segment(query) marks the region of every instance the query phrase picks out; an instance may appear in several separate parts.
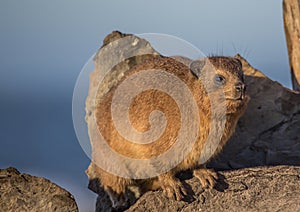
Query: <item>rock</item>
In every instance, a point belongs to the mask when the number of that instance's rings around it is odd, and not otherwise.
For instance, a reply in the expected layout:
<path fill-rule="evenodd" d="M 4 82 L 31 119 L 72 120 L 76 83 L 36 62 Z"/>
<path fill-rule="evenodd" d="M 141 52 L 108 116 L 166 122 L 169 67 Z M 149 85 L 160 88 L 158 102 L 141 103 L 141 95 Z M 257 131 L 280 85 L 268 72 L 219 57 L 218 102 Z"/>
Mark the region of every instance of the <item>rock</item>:
<path fill-rule="evenodd" d="M 294 90 L 300 91 L 300 0 L 284 0 L 283 3 L 283 11 L 284 23 L 286 38 L 287 45 L 288 49 L 289 59 L 291 69 L 292 83 Z"/>
<path fill-rule="evenodd" d="M 90 82 L 89 93 L 86 102 L 86 120 L 89 127 L 91 123 L 89 118 L 92 116 L 95 102 L 94 103 L 95 99 L 99 98 L 110 90 L 126 72 L 133 66 L 146 60 L 159 55 L 151 46 L 146 40 L 142 39 L 130 34 L 123 34 L 117 31 L 115 31 L 105 37 L 102 46 L 94 57 L 95 69 L 90 76 Z M 93 136 L 91 130 L 89 134 L 91 138 Z M 99 83 L 102 78 L 103 78 L 102 83 Z"/>
<path fill-rule="evenodd" d="M 67 211 L 74 212 L 78 210 L 76 203 L 73 196 L 68 192 L 55 184 L 46 179 L 39 177 L 31 176 L 27 174 L 22 174 L 16 169 L 11 167 L 6 169 L 0 169 L 0 211 Z"/>
<path fill-rule="evenodd" d="M 209 163 L 209 167 L 219 170 L 247 169 L 225 172 L 221 172 L 221 181 L 215 190 L 210 191 L 204 191 L 196 179 L 190 179 L 185 182 L 191 185 L 189 190 L 194 192 L 196 199 L 185 202 L 177 202 L 166 198 L 159 192 L 147 192 L 127 211 L 161 211 L 165 210 L 174 211 L 225 210 L 246 211 L 250 210 L 254 211 L 260 209 L 265 210 L 272 209 L 277 210 L 300 209 L 299 202 L 299 191 L 295 191 L 299 185 L 300 167 L 287 166 L 267 167 L 256 167 L 260 166 L 287 165 L 300 165 L 300 94 L 283 87 L 278 83 L 271 80 L 261 72 L 252 67 L 245 59 L 239 55 L 235 56 L 241 60 L 246 77 L 247 91 L 251 98 L 248 108 L 244 116 L 240 119 L 235 133 L 219 156 Z M 105 38 L 104 45 L 94 58 L 96 67 L 91 77 L 89 94 L 86 103 L 87 119 L 90 139 L 94 136 L 97 129 L 90 123 L 93 112 L 93 98 L 97 99 L 101 98 L 102 94 L 109 91 L 126 71 L 131 67 L 151 57 L 159 55 L 148 42 L 135 36 L 114 32 Z M 99 195 L 97 201 L 96 211 L 107 211 L 111 210 L 110 200 L 103 190 L 95 172 L 95 164 L 91 163 L 87 171 L 89 178 L 89 188 Z M 147 55 L 129 58 L 115 66 L 103 55 L 103 48 L 116 48 L 115 54 L 110 57 L 128 58 L 128 54 L 133 55 L 138 52 L 147 52 Z M 112 68 L 112 73 L 104 78 L 103 84 L 98 89 L 99 77 Z M 128 49 L 122 52 L 118 45 L 118 38 L 130 37 L 125 43 L 121 42 L 122 48 Z M 94 143 L 92 139 L 93 158 L 95 152 Z M 188 174 L 183 174 L 180 178 L 185 180 Z M 140 44 L 132 47 L 130 42 Z M 130 198 L 131 203 L 135 202 Z M 111 45 L 110 40 L 114 41 Z"/>
<path fill-rule="evenodd" d="M 189 202 L 170 200 L 163 195 L 161 191 L 152 192 L 148 192 L 144 195 L 132 206 L 127 211 L 183 211 L 270 211 L 300 211 L 300 190 L 298 189 L 300 185 L 300 167 L 286 166 L 278 166 L 276 167 L 260 167 L 250 168 L 232 171 L 219 172 L 220 179 L 214 190 L 206 190 L 202 189 L 199 180 L 194 178 L 183 181 L 189 184 L 191 189 L 194 193 L 194 200 Z"/>

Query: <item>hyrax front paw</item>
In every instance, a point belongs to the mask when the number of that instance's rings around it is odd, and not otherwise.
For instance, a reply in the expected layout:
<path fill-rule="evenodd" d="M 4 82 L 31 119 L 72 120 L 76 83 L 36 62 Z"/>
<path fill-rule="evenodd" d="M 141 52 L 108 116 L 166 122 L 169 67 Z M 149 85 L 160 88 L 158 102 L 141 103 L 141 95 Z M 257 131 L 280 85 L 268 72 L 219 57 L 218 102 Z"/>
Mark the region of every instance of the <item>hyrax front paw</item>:
<path fill-rule="evenodd" d="M 199 179 L 201 184 L 204 188 L 213 188 L 217 181 L 218 177 L 217 173 L 212 170 L 207 169 L 203 168 L 204 169 L 198 169 L 194 170 L 193 175 Z"/>
<path fill-rule="evenodd" d="M 123 193 L 119 194 L 118 194 L 111 189 L 107 189 L 107 192 L 111 201 L 112 205 L 112 210 L 115 211 L 122 211 L 129 207 L 128 197 Z"/>
<path fill-rule="evenodd" d="M 184 186 L 179 180 L 174 177 L 170 178 L 168 178 L 161 180 L 161 186 L 163 190 L 163 193 L 169 198 L 173 199 L 178 200 L 178 201 L 183 199 L 184 197 L 188 195 L 188 191 L 187 190 Z"/>

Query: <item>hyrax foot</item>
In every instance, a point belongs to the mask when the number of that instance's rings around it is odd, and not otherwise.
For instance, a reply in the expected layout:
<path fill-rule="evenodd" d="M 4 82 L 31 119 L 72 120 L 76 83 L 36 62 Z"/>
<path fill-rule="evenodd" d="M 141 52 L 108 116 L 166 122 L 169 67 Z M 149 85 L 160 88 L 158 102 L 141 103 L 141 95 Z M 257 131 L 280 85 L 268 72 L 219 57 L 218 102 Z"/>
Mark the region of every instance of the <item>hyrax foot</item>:
<path fill-rule="evenodd" d="M 166 175 L 159 177 L 159 178 L 163 192 L 167 197 L 173 199 L 178 200 L 178 201 L 183 199 L 184 197 L 188 195 L 188 191 L 187 190 L 179 180 L 172 176 L 169 176 L 167 173 Z"/>
<path fill-rule="evenodd" d="M 112 208 L 116 211 L 120 211 L 128 208 L 129 207 L 129 203 L 128 199 L 126 195 L 122 193 L 120 194 L 118 194 L 111 189 L 109 188 L 108 187 L 107 192 L 112 203 Z"/>
<path fill-rule="evenodd" d="M 193 175 L 199 179 L 201 184 L 204 188 L 213 188 L 217 181 L 218 177 L 217 173 L 212 170 L 211 170 L 204 168 L 202 169 L 198 169 L 194 170 Z"/>

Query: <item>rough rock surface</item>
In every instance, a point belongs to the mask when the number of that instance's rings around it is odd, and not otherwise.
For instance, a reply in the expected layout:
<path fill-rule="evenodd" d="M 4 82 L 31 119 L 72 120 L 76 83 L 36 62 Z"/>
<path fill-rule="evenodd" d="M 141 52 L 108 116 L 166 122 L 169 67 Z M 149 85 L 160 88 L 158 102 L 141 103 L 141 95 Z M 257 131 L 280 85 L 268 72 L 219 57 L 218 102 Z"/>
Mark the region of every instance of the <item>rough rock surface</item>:
<path fill-rule="evenodd" d="M 191 178 L 192 174 L 188 171 L 179 175 L 179 177 L 186 187 L 189 188 L 190 196 L 186 201 L 177 201 L 166 198 L 162 192 L 163 191 L 148 192 L 139 198 L 136 203 L 131 206 L 127 211 L 142 211 L 146 212 L 159 211 L 300 211 L 300 190 L 298 189 L 300 185 L 300 167 L 296 166 L 276 166 L 274 167 L 258 167 L 248 168 L 231 171 L 222 171 L 218 172 L 219 178 L 218 182 L 213 190 L 206 190 L 202 188 L 200 182 L 195 178 Z M 97 199 L 96 208 L 97 212 L 104 211 L 102 212 L 112 211 L 109 198 L 95 181 L 90 181 L 90 186 L 97 189 L 99 195 Z"/>
<path fill-rule="evenodd" d="M 300 211 L 300 192 L 299 188 L 300 184 L 300 167 L 276 166 L 278 167 L 261 167 L 251 168 L 219 173 L 220 179 L 214 190 L 206 190 L 202 189 L 199 181 L 194 178 L 183 181 L 189 185 L 194 194 L 194 199 L 189 202 L 171 200 L 165 197 L 161 191 L 152 192 L 148 192 L 144 195 L 132 206 L 126 211 L 187 211 L 273 211 Z"/>
<path fill-rule="evenodd" d="M 286 38 L 287 45 L 291 70 L 292 82 L 294 90 L 300 91 L 300 0 L 284 0 L 283 3 L 283 11 L 284 23 Z"/>
<path fill-rule="evenodd" d="M 241 56 L 237 56 L 242 62 L 246 77 L 247 91 L 251 98 L 247 111 L 238 124 L 236 132 L 219 156 L 210 162 L 209 166 L 218 170 L 231 170 L 252 167 L 248 169 L 225 172 L 221 172 L 221 181 L 216 190 L 208 191 L 203 190 L 197 180 L 193 179 L 187 180 L 196 198 L 189 202 L 177 202 L 167 199 L 159 191 L 145 193 L 128 211 L 161 211 L 165 210 L 174 211 L 223 210 L 246 211 L 250 210 L 254 211 L 259 209 L 266 210 L 270 209 L 279 210 L 300 209 L 299 200 L 300 196 L 298 191 L 300 168 L 291 166 L 265 167 L 253 167 L 260 166 L 287 165 L 300 165 L 300 94 L 283 87 L 278 83 L 271 80 L 262 73 L 254 68 Z M 136 57 L 126 60 L 115 67 L 115 74 L 108 76 L 97 94 L 97 77 L 107 69 L 112 67 L 109 61 L 101 56 L 100 51 L 95 57 L 96 70 L 91 74 L 89 95 L 86 104 L 88 126 L 93 110 L 92 98 L 101 98 L 101 93 L 108 91 L 125 71 L 146 58 L 144 57 Z M 87 171 L 90 180 L 89 188 L 98 194 L 96 211 L 110 211 L 110 201 L 101 188 L 100 184 L 93 172 L 92 164 Z M 149 54 L 158 55 L 156 51 L 152 49 L 149 43 L 134 36 L 135 43 L 141 43 L 134 48 L 129 48 L 130 54 L 145 51 Z M 107 36 L 104 42 L 105 47 L 108 43 L 126 35 L 114 32 Z M 89 136 L 93 135 L 93 128 L 89 126 Z M 112 57 L 122 54 L 121 51 Z M 186 179 L 186 175 L 182 175 L 182 179 Z"/>
<path fill-rule="evenodd" d="M 73 196 L 68 192 L 55 184 L 46 179 L 38 177 L 31 176 L 27 174 L 22 174 L 14 168 L 9 168 L 5 169 L 0 169 L 0 211 L 51 211 L 74 212 L 78 211 L 76 203 Z"/>

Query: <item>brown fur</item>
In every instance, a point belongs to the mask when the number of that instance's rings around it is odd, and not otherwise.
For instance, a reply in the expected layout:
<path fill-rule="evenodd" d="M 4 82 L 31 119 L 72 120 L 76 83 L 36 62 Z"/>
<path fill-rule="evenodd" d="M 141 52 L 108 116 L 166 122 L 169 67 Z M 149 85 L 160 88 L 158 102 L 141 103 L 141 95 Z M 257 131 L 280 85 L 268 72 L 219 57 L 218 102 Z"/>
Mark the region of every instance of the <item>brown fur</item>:
<path fill-rule="evenodd" d="M 194 169 L 194 175 L 199 178 L 202 185 L 212 187 L 217 179 L 217 175 L 212 171 L 198 165 L 199 158 L 204 145 L 207 140 L 211 125 L 211 120 L 215 119 L 218 126 L 220 118 L 218 112 L 213 114 L 211 108 L 213 104 L 217 112 L 224 105 L 227 107 L 225 127 L 222 138 L 214 154 L 219 153 L 226 142 L 233 133 L 238 120 L 245 110 L 249 99 L 246 95 L 242 100 L 229 100 L 236 98 L 241 93 L 236 91 L 235 84 L 238 82 L 243 83 L 243 73 L 241 67 L 241 63 L 236 59 L 229 57 L 208 57 L 210 63 L 214 66 L 218 73 L 225 77 L 226 83 L 224 87 L 210 90 L 210 88 L 215 88 L 212 79 L 215 74 L 204 69 L 198 79 L 185 64 L 181 63 L 174 59 L 165 57 L 161 57 L 147 61 L 132 68 L 120 83 L 130 75 L 138 72 L 144 70 L 160 69 L 173 74 L 179 78 L 189 87 L 198 106 L 199 111 L 200 123 L 199 135 L 197 140 L 191 151 L 180 164 L 168 172 L 152 179 L 144 180 L 139 180 L 127 179 L 110 174 L 96 166 L 96 177 L 99 178 L 105 191 L 109 194 L 115 208 L 126 206 L 127 198 L 125 192 L 129 185 L 137 185 L 143 192 L 159 188 L 163 189 L 167 196 L 180 200 L 187 194 L 186 190 L 178 179 L 174 176 L 178 171 L 188 169 Z M 113 87 L 110 92 L 99 100 L 96 106 L 96 118 L 98 128 L 110 147 L 119 154 L 132 158 L 145 159 L 157 156 L 168 150 L 175 142 L 181 125 L 180 112 L 176 102 L 169 96 L 157 90 L 148 90 L 135 97 L 130 106 L 129 111 L 129 115 L 132 126 L 137 130 L 141 132 L 147 131 L 150 127 L 149 120 L 150 113 L 154 110 L 158 110 L 162 111 L 167 119 L 167 124 L 166 129 L 162 136 L 155 142 L 148 144 L 138 144 L 127 141 L 118 133 L 114 126 L 111 115 L 111 103 L 116 87 Z M 220 89 L 223 89 L 225 97 L 230 99 L 226 100 L 219 94 Z M 209 85 L 207 90 L 201 82 L 205 81 Z M 209 91 L 211 99 L 208 98 Z"/>

